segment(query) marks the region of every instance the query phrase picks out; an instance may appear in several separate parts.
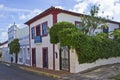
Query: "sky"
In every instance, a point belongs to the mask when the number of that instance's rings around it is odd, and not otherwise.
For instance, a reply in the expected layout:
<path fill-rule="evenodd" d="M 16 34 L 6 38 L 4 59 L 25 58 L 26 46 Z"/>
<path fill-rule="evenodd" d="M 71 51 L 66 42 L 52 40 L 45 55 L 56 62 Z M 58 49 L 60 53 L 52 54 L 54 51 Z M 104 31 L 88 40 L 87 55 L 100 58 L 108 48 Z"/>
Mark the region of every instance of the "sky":
<path fill-rule="evenodd" d="M 25 27 L 24 23 L 33 17 L 39 14 L 45 10 L 52 6 L 63 9 L 79 13 L 89 14 L 89 11 L 92 5 L 98 5 L 100 4 L 99 16 L 108 16 L 108 18 L 115 21 L 120 22 L 120 0 L 0 0 L 0 42 L 4 42 L 4 41 L 8 40 L 8 32 L 7 32 L 9 27 L 15 23 L 19 28 L 21 28 Z"/>

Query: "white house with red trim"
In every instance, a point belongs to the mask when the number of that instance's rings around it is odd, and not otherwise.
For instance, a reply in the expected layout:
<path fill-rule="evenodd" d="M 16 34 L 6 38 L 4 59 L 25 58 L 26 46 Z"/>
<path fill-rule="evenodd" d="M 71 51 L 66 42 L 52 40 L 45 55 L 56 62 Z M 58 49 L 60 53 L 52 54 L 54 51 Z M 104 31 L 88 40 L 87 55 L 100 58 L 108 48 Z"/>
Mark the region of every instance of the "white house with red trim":
<path fill-rule="evenodd" d="M 69 50 L 69 48 L 67 47 L 60 47 L 59 44 L 51 44 L 50 41 L 50 37 L 47 30 L 52 27 L 55 23 L 64 21 L 73 23 L 74 24 L 78 27 L 79 27 L 81 22 L 80 17 L 82 14 L 77 13 L 53 7 L 50 7 L 50 8 L 46 10 L 40 14 L 26 22 L 25 25 L 26 23 L 29 27 L 29 31 L 30 35 L 29 34 L 30 43 L 31 61 L 31 66 L 33 66 L 41 68 L 46 68 L 56 70 L 63 70 L 68 71 L 74 73 L 82 71 L 87 69 L 93 67 L 101 65 L 113 63 L 120 62 L 120 58 L 112 58 L 109 60 L 99 60 L 94 63 L 88 64 L 79 64 L 77 59 L 77 55 L 76 55 L 74 50 Z M 109 29 L 104 30 L 100 29 L 96 30 L 98 32 L 104 31 L 107 32 L 112 31 L 117 28 L 120 28 L 120 23 L 118 22 L 108 20 L 108 23 Z"/>

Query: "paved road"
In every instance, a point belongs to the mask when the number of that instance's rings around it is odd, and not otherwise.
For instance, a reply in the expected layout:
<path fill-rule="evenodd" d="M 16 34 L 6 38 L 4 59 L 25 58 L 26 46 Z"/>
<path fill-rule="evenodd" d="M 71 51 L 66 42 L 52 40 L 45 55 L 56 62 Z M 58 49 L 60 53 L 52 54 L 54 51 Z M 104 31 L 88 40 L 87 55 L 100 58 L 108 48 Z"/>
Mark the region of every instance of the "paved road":
<path fill-rule="evenodd" d="M 42 75 L 30 72 L 29 72 L 22 70 L 15 66 L 14 65 L 4 64 L 0 62 L 0 80 L 57 80 L 50 77 L 47 77 Z"/>

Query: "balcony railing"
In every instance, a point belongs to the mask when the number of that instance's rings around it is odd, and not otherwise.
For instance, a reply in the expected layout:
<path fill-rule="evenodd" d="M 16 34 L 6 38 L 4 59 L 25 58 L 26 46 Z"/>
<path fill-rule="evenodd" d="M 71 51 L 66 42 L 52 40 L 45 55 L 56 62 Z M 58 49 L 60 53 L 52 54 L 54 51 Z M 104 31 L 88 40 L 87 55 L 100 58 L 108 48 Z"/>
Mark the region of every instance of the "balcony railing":
<path fill-rule="evenodd" d="M 42 37 L 40 36 L 35 36 L 34 41 L 34 43 L 42 43 Z"/>

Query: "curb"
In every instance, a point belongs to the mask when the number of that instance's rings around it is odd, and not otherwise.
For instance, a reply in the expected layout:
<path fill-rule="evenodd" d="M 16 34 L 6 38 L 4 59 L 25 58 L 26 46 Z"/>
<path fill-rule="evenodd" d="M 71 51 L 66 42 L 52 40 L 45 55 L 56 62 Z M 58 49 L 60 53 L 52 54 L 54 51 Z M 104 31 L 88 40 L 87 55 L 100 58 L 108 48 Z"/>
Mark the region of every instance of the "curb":
<path fill-rule="evenodd" d="M 48 73 L 40 71 L 39 71 L 32 69 L 24 67 L 18 67 L 21 69 L 28 71 L 34 72 L 35 73 L 40 74 L 51 77 L 56 78 L 60 78 L 60 76 Z"/>

